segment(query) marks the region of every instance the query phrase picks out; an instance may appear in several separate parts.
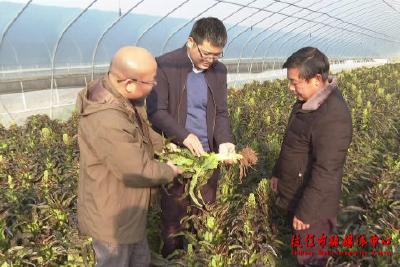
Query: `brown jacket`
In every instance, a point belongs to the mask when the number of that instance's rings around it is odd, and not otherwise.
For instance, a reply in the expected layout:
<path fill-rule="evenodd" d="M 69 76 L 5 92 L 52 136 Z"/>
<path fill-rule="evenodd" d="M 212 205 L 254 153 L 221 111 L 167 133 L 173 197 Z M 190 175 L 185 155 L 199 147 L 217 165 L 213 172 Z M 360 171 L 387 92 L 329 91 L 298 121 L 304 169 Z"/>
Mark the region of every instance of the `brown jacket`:
<path fill-rule="evenodd" d="M 352 137 L 352 125 L 351 114 L 346 103 L 337 87 L 334 81 L 329 86 L 304 103 L 299 101 L 294 105 L 283 142 L 279 158 L 273 171 L 273 175 L 279 179 L 278 186 L 278 205 L 289 210 L 305 223 L 309 224 L 324 219 L 334 218 L 338 214 L 344 163 Z"/>
<path fill-rule="evenodd" d="M 78 130 L 78 136 L 80 152 L 80 174 L 78 186 L 78 221 L 81 232 L 99 240 L 119 244 L 133 244 L 145 238 L 146 220 L 150 197 L 150 187 L 155 186 L 172 181 L 174 175 L 172 170 L 169 166 L 154 159 L 153 143 L 161 144 L 160 136 L 152 130 L 147 124 L 145 111 L 143 106 L 136 106 L 137 114 L 135 108 L 115 90 L 112 87 L 106 74 L 104 78 L 93 82 L 79 93 L 76 105 L 80 118 Z"/>
<path fill-rule="evenodd" d="M 187 76 L 192 70 L 193 67 L 187 53 L 186 46 L 168 53 L 157 58 L 157 84 L 147 99 L 147 105 L 149 117 L 153 127 L 164 134 L 174 142 L 181 145 L 184 139 L 189 135 L 189 131 L 185 127 L 187 112 L 187 92 L 186 88 Z M 224 64 L 217 61 L 205 72 L 205 78 L 208 86 L 207 115 L 207 127 L 209 146 L 212 151 L 216 151 L 220 143 L 233 142 L 230 126 L 229 117 L 227 106 L 227 70 Z"/>

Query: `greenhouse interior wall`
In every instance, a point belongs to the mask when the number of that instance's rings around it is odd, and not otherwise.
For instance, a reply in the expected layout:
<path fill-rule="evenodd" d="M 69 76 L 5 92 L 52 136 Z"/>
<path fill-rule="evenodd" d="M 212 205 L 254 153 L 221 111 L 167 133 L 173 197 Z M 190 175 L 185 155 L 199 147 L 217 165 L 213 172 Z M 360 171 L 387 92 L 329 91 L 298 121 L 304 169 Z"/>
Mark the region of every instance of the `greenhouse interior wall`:
<path fill-rule="evenodd" d="M 228 67 L 228 88 L 238 88 L 254 80 L 261 81 L 286 78 L 286 71 L 281 65 L 291 53 L 304 46 L 315 46 L 329 56 L 332 73 L 353 68 L 378 66 L 398 60 L 400 49 L 400 33 L 399 20 L 400 1 L 362 1 L 264 0 L 234 0 L 230 1 L 204 0 L 174 0 L 170 1 L 150 0 L 133 1 L 129 0 L 53 1 L 44 0 L 28 1 L 6 1 L 0 0 L 0 123 L 6 126 L 16 123 L 21 125 L 29 115 L 48 114 L 51 118 L 64 119 L 70 117 L 78 91 L 89 82 L 106 72 L 113 53 L 119 48 L 126 45 L 143 46 L 157 56 L 184 45 L 194 21 L 201 17 L 214 16 L 222 20 L 227 28 L 228 40 L 222 61 Z M 381 14 L 385 14 L 385 19 L 381 20 Z"/>

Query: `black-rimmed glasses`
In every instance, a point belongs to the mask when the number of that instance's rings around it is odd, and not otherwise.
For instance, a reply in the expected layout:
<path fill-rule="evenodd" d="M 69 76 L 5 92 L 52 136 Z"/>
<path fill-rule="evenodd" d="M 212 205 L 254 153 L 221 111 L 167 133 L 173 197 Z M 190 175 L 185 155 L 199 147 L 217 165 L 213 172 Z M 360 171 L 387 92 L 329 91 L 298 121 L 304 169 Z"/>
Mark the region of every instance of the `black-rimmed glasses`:
<path fill-rule="evenodd" d="M 197 47 L 197 49 L 199 53 L 202 58 L 211 59 L 219 59 L 223 57 L 223 51 L 220 53 L 215 54 L 210 52 L 204 51 L 203 51 L 200 49 L 198 44 L 196 43 L 195 43 Z"/>
<path fill-rule="evenodd" d="M 157 81 L 145 81 L 139 80 L 135 78 L 127 78 L 123 79 L 119 79 L 115 81 L 117 81 L 117 83 L 125 82 L 123 81 L 130 80 L 136 83 L 140 83 L 146 85 L 156 86 L 157 85 Z M 110 74 L 110 72 L 107 73 Z"/>

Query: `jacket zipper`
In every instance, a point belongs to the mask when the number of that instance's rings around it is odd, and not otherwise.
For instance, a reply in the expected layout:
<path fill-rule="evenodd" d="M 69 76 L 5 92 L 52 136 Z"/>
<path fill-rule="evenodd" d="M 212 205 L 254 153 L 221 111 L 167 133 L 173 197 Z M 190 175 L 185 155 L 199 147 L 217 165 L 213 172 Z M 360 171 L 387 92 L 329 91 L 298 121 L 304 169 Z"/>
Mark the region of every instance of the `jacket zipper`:
<path fill-rule="evenodd" d="M 303 168 L 304 170 L 303 161 L 301 160 L 299 161 L 298 172 L 298 181 L 300 186 L 302 186 L 304 182 L 304 172 Z"/>
<path fill-rule="evenodd" d="M 303 173 L 301 172 L 299 172 L 298 175 L 298 181 L 300 186 L 303 185 L 304 179 Z"/>
<path fill-rule="evenodd" d="M 212 143 L 213 141 L 214 131 L 215 127 L 216 115 L 216 105 L 213 93 L 210 87 L 209 90 L 210 91 L 214 106 L 214 117 L 212 129 Z"/>

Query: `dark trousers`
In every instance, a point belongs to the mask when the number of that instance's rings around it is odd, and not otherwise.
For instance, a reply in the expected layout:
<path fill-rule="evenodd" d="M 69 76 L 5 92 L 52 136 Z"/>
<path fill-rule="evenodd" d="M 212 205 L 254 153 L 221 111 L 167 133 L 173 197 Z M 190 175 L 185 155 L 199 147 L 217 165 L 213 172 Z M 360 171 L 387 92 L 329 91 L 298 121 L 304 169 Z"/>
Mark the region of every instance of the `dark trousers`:
<path fill-rule="evenodd" d="M 132 244 L 114 244 L 97 240 L 93 240 L 93 246 L 95 253 L 96 267 L 146 267 L 150 266 L 151 260 L 150 250 L 148 245 L 147 238 L 139 242 Z"/>
<path fill-rule="evenodd" d="M 310 224 L 310 228 L 303 230 L 293 230 L 292 243 L 294 238 L 299 237 L 302 243 L 302 248 L 298 249 L 303 253 L 299 253 L 296 255 L 298 266 L 310 266 L 321 267 L 326 266 L 329 256 L 326 254 L 320 252 L 325 250 L 327 250 L 329 239 L 333 232 L 336 227 L 336 218 L 329 219 L 324 219 L 312 224 Z M 326 241 L 325 248 L 319 244 L 319 238 L 324 235 L 326 236 Z"/>
<path fill-rule="evenodd" d="M 161 233 L 163 241 L 162 255 L 166 257 L 177 249 L 183 249 L 184 241 L 183 237 L 173 237 L 171 236 L 183 230 L 180 222 L 183 217 L 187 215 L 187 208 L 192 204 L 189 196 L 185 198 L 181 199 L 184 192 L 185 185 L 175 180 L 172 187 L 165 190 L 161 189 L 161 220 L 162 222 Z M 202 196 L 205 202 L 209 204 L 215 202 L 219 175 L 219 170 L 216 170 L 208 180 L 208 181 L 201 189 Z M 193 209 L 196 213 L 199 209 Z"/>

